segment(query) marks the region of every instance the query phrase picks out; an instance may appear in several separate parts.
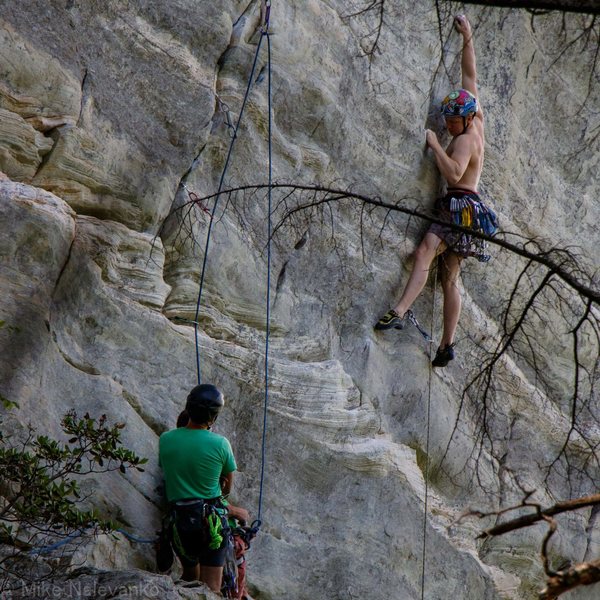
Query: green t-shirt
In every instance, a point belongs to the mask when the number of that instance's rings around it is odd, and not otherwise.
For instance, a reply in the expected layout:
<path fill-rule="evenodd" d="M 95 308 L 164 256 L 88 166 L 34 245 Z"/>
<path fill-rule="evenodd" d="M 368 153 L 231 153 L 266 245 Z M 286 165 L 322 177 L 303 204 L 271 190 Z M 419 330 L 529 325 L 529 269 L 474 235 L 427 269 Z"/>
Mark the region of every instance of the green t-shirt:
<path fill-rule="evenodd" d="M 221 496 L 220 477 L 236 470 L 236 462 L 229 442 L 226 438 L 208 430 L 198 429 L 179 428 L 161 434 L 159 441 L 159 463 L 163 471 L 165 482 L 167 500 L 171 502 L 183 499 L 198 498 L 210 499 Z"/>

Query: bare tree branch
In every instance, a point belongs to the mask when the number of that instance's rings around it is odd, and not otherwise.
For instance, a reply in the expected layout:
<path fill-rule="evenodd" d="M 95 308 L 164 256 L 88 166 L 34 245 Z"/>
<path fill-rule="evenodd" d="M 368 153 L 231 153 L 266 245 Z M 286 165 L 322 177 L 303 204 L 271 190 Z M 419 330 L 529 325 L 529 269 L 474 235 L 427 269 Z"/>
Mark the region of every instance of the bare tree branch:
<path fill-rule="evenodd" d="M 481 5 L 487 7 L 500 7 L 520 9 L 538 10 L 544 10 L 590 14 L 600 14 L 600 5 L 597 0 L 491 0 L 487 1 L 479 0 L 463 0 L 463 4 L 470 4 Z"/>
<path fill-rule="evenodd" d="M 167 219 L 177 212 L 189 209 L 190 204 L 201 202 L 206 202 L 221 195 L 230 195 L 239 192 L 273 189 L 320 193 L 322 197 L 306 203 L 300 203 L 287 211 L 273 229 L 273 235 L 277 232 L 289 218 L 295 214 L 320 205 L 347 199 L 355 199 L 367 204 L 419 218 L 432 223 L 437 223 L 485 240 L 491 243 L 546 267 L 573 289 L 596 304 L 600 306 L 600 291 L 586 285 L 574 277 L 573 273 L 569 272 L 565 266 L 564 256 L 559 260 L 554 259 L 558 253 L 552 251 L 536 253 L 527 250 L 525 245 L 519 246 L 498 237 L 489 237 L 482 233 L 450 223 L 439 218 L 430 213 L 381 200 L 347 190 L 336 189 L 319 185 L 311 185 L 276 183 L 270 186 L 266 184 L 258 184 L 235 187 L 202 197 L 183 204 L 169 214 Z"/>
<path fill-rule="evenodd" d="M 548 517 L 567 512 L 596 505 L 600 505 L 600 494 L 598 494 L 567 501 L 559 502 L 552 506 L 545 509 L 541 509 L 531 514 L 522 516 L 500 524 L 485 530 L 477 538 L 483 538 L 500 535 L 512 531 L 528 527 Z M 524 506 L 535 506 L 531 504 L 523 504 L 507 509 L 503 512 L 520 509 Z M 482 518 L 496 513 L 472 513 Z"/>
<path fill-rule="evenodd" d="M 544 570 L 547 576 L 547 586 L 539 594 L 539 600 L 555 600 L 564 593 L 576 587 L 583 585 L 589 585 L 600 582 L 600 559 L 581 563 L 556 571 L 551 568 L 548 553 L 548 546 L 551 538 L 557 530 L 557 522 L 553 517 L 559 514 L 593 506 L 600 506 L 600 494 L 593 495 L 572 500 L 560 502 L 543 510 L 538 504 L 527 502 L 533 492 L 529 492 L 521 504 L 499 511 L 487 513 L 472 511 L 465 516 L 474 515 L 480 518 L 504 514 L 513 510 L 519 510 L 525 507 L 533 508 L 535 512 L 505 522 L 483 531 L 477 538 L 486 538 L 503 534 L 531 526 L 541 521 L 548 522 L 549 528 L 542 542 L 541 554 Z"/>
<path fill-rule="evenodd" d="M 408 198 L 389 202 L 345 189 L 316 185 L 276 183 L 234 187 L 202 198 L 194 197 L 174 210 L 190 216 L 190 207 L 212 200 L 224 193 L 236 210 L 244 210 L 234 200 L 237 194 L 251 198 L 255 205 L 259 193 L 270 190 L 278 200 L 274 205 L 275 227 L 271 230 L 274 237 L 283 227 L 294 228 L 304 237 L 311 221 L 316 217 L 331 231 L 330 238 L 336 250 L 333 206 L 337 204 L 361 205 L 355 216 L 362 230 L 365 216 L 384 209 L 378 227 L 383 228 L 393 212 L 441 224 L 483 239 L 527 259 L 501 312 L 502 331 L 495 346 L 478 365 L 479 374 L 467 381 L 449 444 L 459 429 L 459 420 L 475 423 L 477 431 L 473 434 L 473 454 L 466 459 L 478 461 L 487 452 L 505 472 L 510 473 L 510 467 L 502 462 L 506 453 L 503 443 L 508 439 L 497 429 L 501 420 L 507 418 L 503 411 L 502 393 L 510 393 L 510 382 L 503 388 L 500 358 L 510 352 L 533 369 L 536 387 L 546 385 L 546 393 L 552 397 L 552 379 L 546 380 L 544 357 L 538 335 L 540 325 L 549 326 L 548 310 L 554 310 L 566 329 L 563 335 L 572 336 L 572 356 L 573 372 L 564 441 L 557 450 L 558 455 L 547 468 L 546 486 L 552 470 L 571 484 L 571 478 L 586 477 L 597 490 L 598 444 L 595 432 L 600 421 L 594 401 L 599 364 L 592 349 L 600 346 L 600 324 L 597 308 L 600 304 L 600 291 L 597 285 L 597 273 L 587 273 L 573 248 L 544 247 L 542 240 L 525 240 L 520 244 L 506 241 L 512 234 L 505 232 L 490 238 L 481 233 L 440 220 L 432 213 L 401 204 L 411 202 Z M 513 510 L 531 508 L 534 512 L 495 526 L 483 532 L 480 537 L 494 536 L 543 521 L 548 522 L 549 528 L 540 552 L 549 584 L 540 597 L 547 600 L 572 587 L 595 582 L 597 565 L 593 562 L 554 572 L 550 567 L 548 547 L 556 526 L 554 515 L 590 506 L 600 506 L 600 494 L 562 502 L 546 509 L 528 500 L 530 494 L 515 480 L 526 496 L 521 505 L 481 516 L 500 515 Z M 195 233 L 189 220 L 182 220 L 191 228 L 186 234 L 193 239 Z M 556 399 L 564 409 L 565 398 Z M 476 471 L 480 487 L 485 488 Z M 578 494 L 589 493 L 587 487 Z M 186 238 L 179 234 L 174 239 Z"/>
<path fill-rule="evenodd" d="M 539 600 L 555 600 L 565 592 L 582 585 L 589 585 L 600 582 L 600 559 L 592 561 L 578 564 L 570 568 L 557 572 L 547 579 L 547 587 L 542 590 L 539 595 Z"/>

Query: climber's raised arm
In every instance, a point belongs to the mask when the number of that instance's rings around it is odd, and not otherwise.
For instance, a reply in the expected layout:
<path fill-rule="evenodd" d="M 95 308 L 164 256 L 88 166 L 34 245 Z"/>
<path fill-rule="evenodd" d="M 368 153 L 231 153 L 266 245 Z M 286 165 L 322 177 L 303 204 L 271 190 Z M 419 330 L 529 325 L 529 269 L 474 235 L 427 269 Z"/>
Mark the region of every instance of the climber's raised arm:
<path fill-rule="evenodd" d="M 457 15 L 454 20 L 455 29 L 463 36 L 463 45 L 461 61 L 462 81 L 462 88 L 467 90 L 473 94 L 478 100 L 478 112 L 476 116 L 483 119 L 483 115 L 477 87 L 477 74 L 475 52 L 473 41 L 473 35 L 470 23 L 465 15 Z"/>

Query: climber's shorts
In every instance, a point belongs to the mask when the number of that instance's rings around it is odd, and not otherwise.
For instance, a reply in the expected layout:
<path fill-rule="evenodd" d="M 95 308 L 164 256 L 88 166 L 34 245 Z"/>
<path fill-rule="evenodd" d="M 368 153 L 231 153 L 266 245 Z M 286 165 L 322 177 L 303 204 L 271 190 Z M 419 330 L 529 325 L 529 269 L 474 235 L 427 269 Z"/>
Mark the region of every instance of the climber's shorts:
<path fill-rule="evenodd" d="M 498 230 L 498 221 L 495 212 L 487 206 L 476 193 L 463 190 L 449 190 L 445 197 L 435 200 L 436 215 L 439 219 L 492 236 Z M 437 223 L 432 223 L 428 231 L 433 233 L 447 244 L 449 250 L 462 258 L 474 257 L 483 262 L 489 261 L 491 257 L 487 252 L 488 243 L 482 239 Z"/>

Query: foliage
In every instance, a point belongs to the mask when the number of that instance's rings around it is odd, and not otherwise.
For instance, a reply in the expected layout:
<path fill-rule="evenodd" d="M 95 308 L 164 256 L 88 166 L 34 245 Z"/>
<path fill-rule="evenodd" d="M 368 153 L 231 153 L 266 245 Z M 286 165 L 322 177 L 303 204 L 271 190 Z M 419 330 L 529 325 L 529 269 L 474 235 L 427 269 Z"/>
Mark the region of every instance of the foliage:
<path fill-rule="evenodd" d="M 84 475 L 118 470 L 124 474 L 130 467 L 143 472 L 142 465 L 148 461 L 121 445 L 120 437 L 124 424 L 108 425 L 106 414 L 94 420 L 87 412 L 81 419 L 72 410 L 62 418 L 61 425 L 68 441 L 61 442 L 44 435 L 37 435 L 33 427 L 29 426 L 24 440 L 13 443 L 13 439 L 0 433 L 0 470 L 3 476 L 0 491 L 0 541 L 14 551 L 0 560 L 0 570 L 5 577 L 16 572 L 15 561 L 21 557 L 26 564 L 38 545 L 59 540 L 68 540 L 80 535 L 115 530 L 117 524 L 103 517 L 95 508 L 85 510 L 80 504 L 88 498 L 83 497 L 78 480 Z"/>

